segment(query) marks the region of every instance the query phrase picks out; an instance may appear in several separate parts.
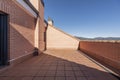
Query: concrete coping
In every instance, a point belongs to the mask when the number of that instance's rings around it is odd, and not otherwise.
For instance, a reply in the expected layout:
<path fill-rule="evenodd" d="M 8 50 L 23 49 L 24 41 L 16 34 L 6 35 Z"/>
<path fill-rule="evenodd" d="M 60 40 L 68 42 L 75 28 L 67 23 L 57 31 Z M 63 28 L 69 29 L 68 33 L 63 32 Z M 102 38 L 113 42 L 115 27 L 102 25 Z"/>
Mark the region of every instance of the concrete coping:
<path fill-rule="evenodd" d="M 120 40 L 80 40 L 80 42 L 105 42 L 116 43 L 120 43 Z"/>

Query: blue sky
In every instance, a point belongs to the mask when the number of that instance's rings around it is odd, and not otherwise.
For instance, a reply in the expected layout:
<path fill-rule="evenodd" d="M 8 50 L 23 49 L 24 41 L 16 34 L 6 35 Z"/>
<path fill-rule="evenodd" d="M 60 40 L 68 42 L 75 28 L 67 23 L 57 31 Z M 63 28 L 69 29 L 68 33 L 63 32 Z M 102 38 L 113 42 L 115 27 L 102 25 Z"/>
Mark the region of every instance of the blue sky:
<path fill-rule="evenodd" d="M 91 38 L 96 37 L 120 37 L 120 0 L 44 0 L 45 4 L 45 18 L 47 21 L 48 16 L 52 18 L 54 21 L 54 25 L 65 32 L 74 36 L 87 37 Z"/>

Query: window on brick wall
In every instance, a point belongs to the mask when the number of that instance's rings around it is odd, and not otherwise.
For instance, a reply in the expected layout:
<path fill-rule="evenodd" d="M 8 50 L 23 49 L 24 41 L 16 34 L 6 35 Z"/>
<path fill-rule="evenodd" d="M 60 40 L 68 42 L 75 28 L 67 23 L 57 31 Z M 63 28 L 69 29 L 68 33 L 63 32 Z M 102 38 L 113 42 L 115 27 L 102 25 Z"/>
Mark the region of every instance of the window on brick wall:
<path fill-rule="evenodd" d="M 8 33 L 7 29 L 8 27 L 8 15 L 4 13 L 0 12 L 0 66 L 5 65 L 8 63 L 8 35 L 7 37 Z"/>

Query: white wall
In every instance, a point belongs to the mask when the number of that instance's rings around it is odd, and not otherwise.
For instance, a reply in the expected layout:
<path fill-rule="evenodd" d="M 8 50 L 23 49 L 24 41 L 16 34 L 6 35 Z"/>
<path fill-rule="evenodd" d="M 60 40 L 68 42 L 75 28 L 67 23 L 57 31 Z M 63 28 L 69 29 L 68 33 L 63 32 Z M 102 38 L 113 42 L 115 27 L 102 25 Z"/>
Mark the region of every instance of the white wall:
<path fill-rule="evenodd" d="M 48 25 L 47 32 L 47 49 L 78 49 L 79 42 L 80 41 L 75 38 L 67 34 L 62 31 L 57 29 L 58 28 L 53 27 L 50 25 Z"/>

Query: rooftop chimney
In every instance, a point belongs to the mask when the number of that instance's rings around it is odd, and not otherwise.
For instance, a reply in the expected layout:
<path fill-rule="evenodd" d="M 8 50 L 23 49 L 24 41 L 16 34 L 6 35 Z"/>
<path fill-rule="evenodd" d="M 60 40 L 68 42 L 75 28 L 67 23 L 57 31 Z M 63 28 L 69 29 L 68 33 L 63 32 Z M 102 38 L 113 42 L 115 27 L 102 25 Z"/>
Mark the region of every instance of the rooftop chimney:
<path fill-rule="evenodd" d="M 48 18 L 48 24 L 53 26 L 54 24 L 53 20 L 49 17 Z"/>

